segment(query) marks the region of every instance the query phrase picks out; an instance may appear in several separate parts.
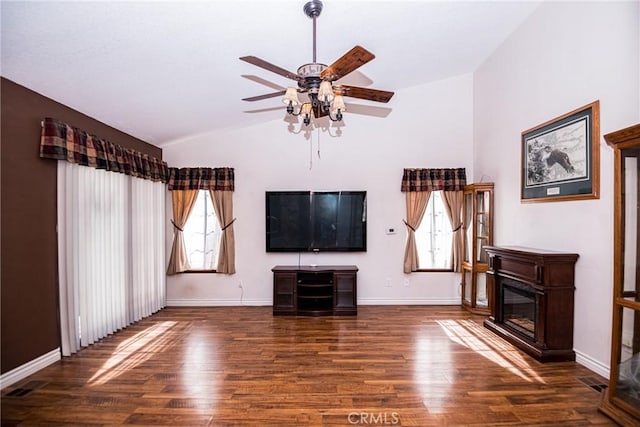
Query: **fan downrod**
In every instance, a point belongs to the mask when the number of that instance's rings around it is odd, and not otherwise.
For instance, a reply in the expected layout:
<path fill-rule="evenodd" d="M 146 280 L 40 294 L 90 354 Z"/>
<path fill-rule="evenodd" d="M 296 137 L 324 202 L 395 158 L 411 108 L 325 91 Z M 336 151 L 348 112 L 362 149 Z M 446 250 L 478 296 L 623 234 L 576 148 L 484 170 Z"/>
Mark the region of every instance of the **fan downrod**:
<path fill-rule="evenodd" d="M 323 5 L 322 1 L 318 0 L 311 0 L 305 4 L 303 9 L 305 14 L 310 18 L 314 18 L 319 16 L 321 13 L 323 6 Z"/>

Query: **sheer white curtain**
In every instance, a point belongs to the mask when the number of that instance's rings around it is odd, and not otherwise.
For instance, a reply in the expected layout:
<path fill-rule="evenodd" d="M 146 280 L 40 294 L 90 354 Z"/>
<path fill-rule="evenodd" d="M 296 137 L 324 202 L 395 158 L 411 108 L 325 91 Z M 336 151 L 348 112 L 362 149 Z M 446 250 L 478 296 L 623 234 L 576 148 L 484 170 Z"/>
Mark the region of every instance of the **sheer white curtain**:
<path fill-rule="evenodd" d="M 58 161 L 58 243 L 61 333 L 63 355 L 68 355 L 162 308 L 165 300 L 164 256 L 162 251 L 164 239 L 164 184 L 151 182 L 121 174 Z"/>
<path fill-rule="evenodd" d="M 131 263 L 130 312 L 129 322 L 140 320 L 163 307 L 166 300 L 164 239 L 165 235 L 164 220 L 166 187 L 163 183 L 130 177 L 131 183 Z"/>

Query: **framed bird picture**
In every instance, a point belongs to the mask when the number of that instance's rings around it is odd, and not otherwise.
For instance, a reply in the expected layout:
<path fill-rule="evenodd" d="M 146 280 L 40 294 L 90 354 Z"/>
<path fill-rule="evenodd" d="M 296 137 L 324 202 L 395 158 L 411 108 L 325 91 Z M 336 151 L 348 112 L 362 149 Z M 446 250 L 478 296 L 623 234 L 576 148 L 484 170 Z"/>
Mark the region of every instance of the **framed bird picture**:
<path fill-rule="evenodd" d="M 561 201 L 599 198 L 599 100 L 589 104 L 523 132 L 521 139 L 521 203 Z"/>

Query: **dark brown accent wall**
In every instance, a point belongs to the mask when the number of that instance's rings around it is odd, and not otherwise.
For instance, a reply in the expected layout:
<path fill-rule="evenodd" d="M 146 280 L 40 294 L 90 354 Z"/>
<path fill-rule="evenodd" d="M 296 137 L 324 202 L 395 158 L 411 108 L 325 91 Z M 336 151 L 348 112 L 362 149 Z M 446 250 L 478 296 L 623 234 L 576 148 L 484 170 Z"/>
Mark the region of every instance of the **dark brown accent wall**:
<path fill-rule="evenodd" d="M 117 130 L 85 115 L 2 77 L 0 89 L 1 103 L 0 160 L 0 214 L 1 218 L 0 239 L 0 283 L 1 373 L 5 373 L 53 350 L 60 346 L 58 309 L 56 216 L 56 160 L 39 159 L 39 149 L 41 121 L 44 117 L 52 117 L 114 143 L 162 158 L 161 149 Z"/>

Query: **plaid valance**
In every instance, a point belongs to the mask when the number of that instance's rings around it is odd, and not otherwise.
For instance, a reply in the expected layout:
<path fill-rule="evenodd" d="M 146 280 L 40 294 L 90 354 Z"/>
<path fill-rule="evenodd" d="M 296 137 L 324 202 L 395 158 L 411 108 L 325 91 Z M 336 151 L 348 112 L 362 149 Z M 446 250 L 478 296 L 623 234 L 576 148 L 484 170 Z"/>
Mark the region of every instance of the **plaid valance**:
<path fill-rule="evenodd" d="M 459 191 L 463 190 L 466 183 L 466 175 L 465 168 L 451 168 L 447 169 L 442 168 L 438 169 L 404 169 L 401 190 L 403 192 L 440 191 Z"/>
<path fill-rule="evenodd" d="M 169 173 L 168 190 L 207 190 L 230 191 L 234 191 L 234 168 L 223 167 L 221 168 L 169 168 Z"/>
<path fill-rule="evenodd" d="M 40 151 L 40 157 L 59 160 L 65 160 L 71 163 L 103 169 L 153 181 L 168 182 L 168 167 L 166 162 L 149 155 L 100 139 L 81 130 L 70 126 L 56 119 L 46 118 L 42 124 Z"/>

